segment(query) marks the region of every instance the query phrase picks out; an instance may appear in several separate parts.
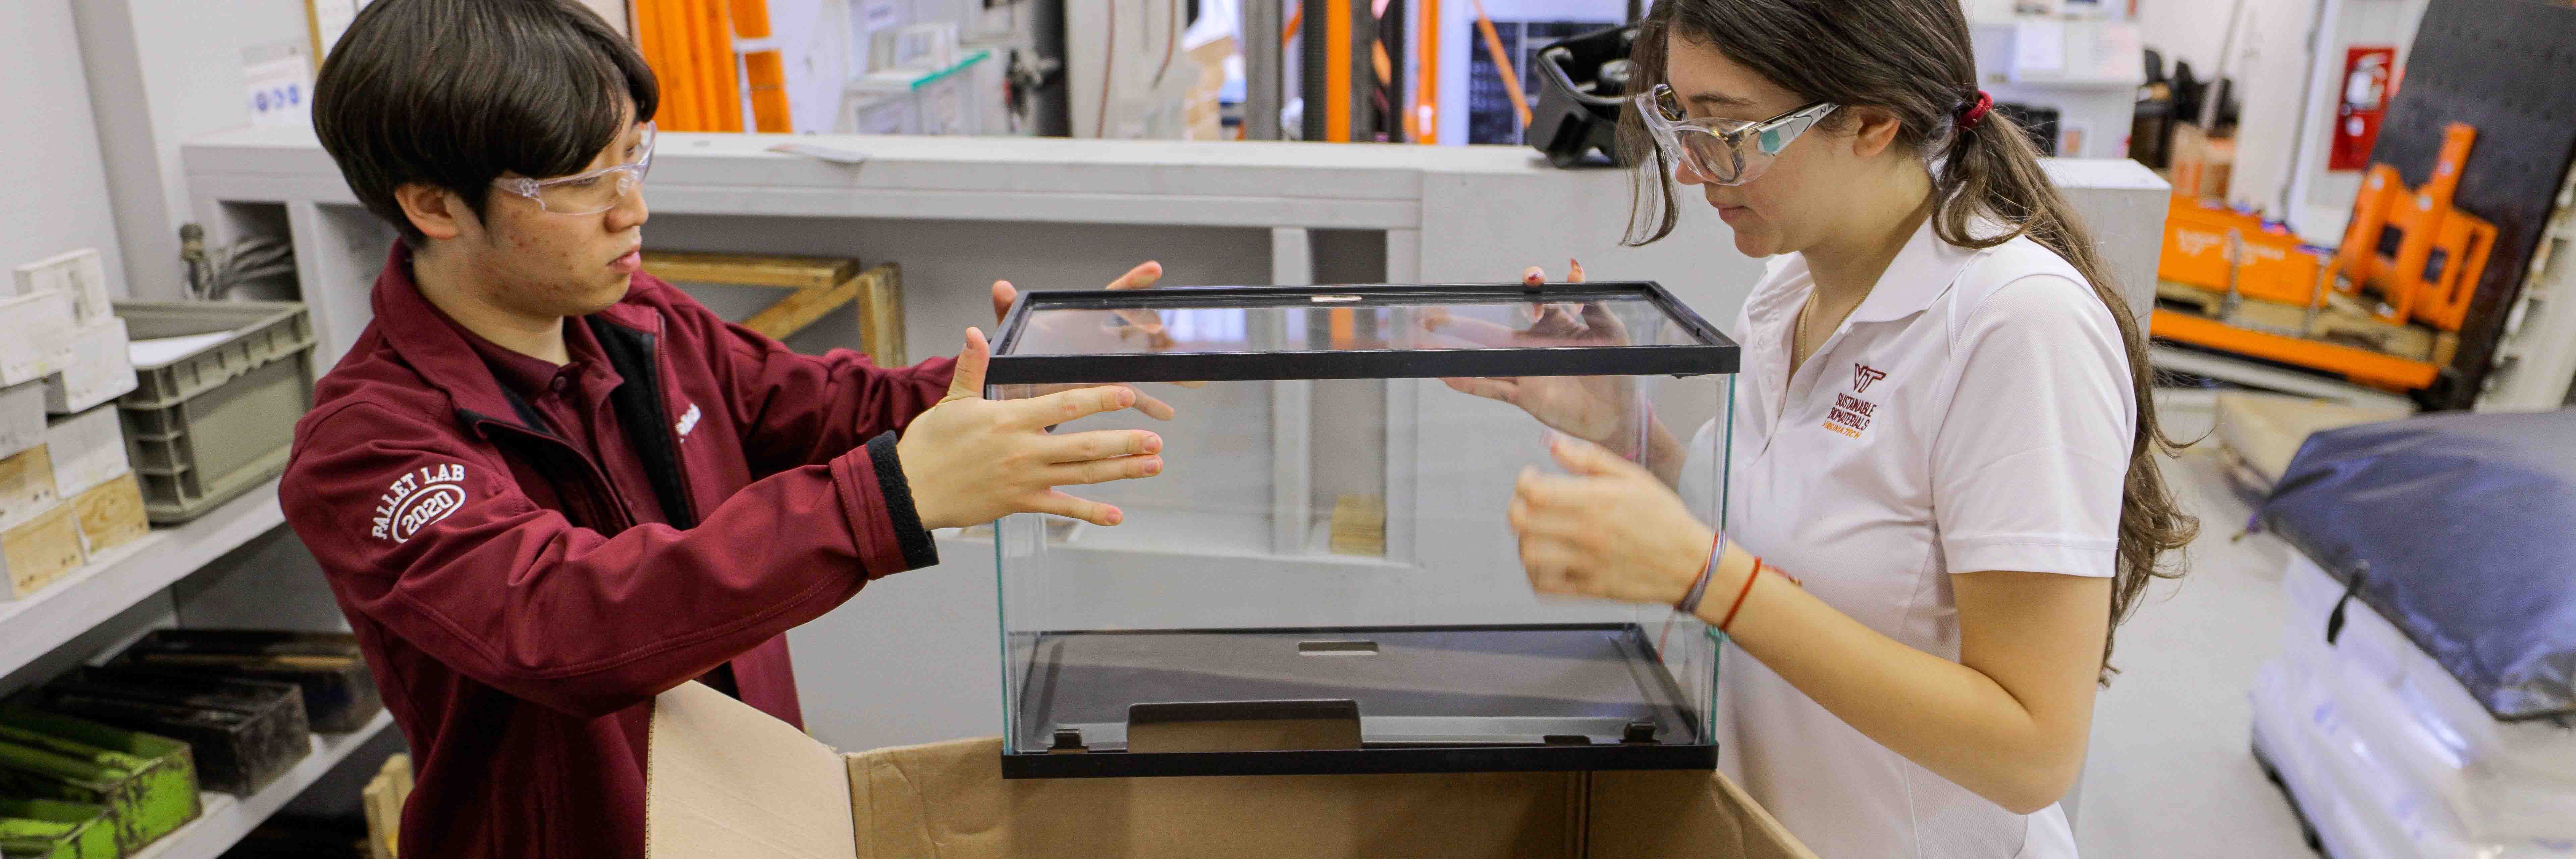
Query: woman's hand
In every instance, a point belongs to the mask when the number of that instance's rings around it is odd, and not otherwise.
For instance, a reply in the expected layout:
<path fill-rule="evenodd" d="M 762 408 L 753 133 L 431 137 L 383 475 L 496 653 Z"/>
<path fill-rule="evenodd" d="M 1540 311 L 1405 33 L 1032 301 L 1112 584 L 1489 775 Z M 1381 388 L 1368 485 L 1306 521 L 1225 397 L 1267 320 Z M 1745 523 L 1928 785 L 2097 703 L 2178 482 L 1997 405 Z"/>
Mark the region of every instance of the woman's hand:
<path fill-rule="evenodd" d="M 1646 463 L 1667 486 L 1677 485 L 1683 452 L 1681 442 L 1650 413 L 1631 376 L 1444 377 L 1443 382 L 1454 390 L 1507 403 L 1523 410 L 1546 427 L 1607 449 L 1618 456 Z M 1537 306 L 1533 323 L 1525 330 L 1439 312 L 1425 313 L 1420 321 L 1425 334 L 1461 341 L 1468 348 L 1499 348 L 1535 346 L 1629 346 L 1629 334 L 1614 313 L 1601 303 L 1550 303 Z M 1524 273 L 1524 282 L 1533 286 L 1544 282 L 1544 270 L 1533 266 Z M 1585 276 L 1579 261 L 1569 260 L 1568 282 L 1584 282 Z"/>
<path fill-rule="evenodd" d="M 1631 456 L 1637 449 L 1641 413 L 1633 380 L 1626 376 L 1555 377 L 1451 377 L 1442 380 L 1455 390 L 1507 403 L 1526 411 L 1547 427 Z M 1456 340 L 1469 348 L 1583 345 L 1612 346 L 1626 345 L 1629 337 L 1615 315 L 1599 304 L 1583 304 L 1578 309 L 1558 302 L 1536 306 L 1534 321 L 1525 329 L 1439 312 L 1424 313 L 1420 322 L 1425 333 Z M 1533 285 L 1543 283 L 1544 271 L 1534 266 L 1524 273 L 1524 282 Z M 1571 261 L 1567 283 L 1585 280 L 1579 262 Z"/>
<path fill-rule="evenodd" d="M 1656 475 L 1587 442 L 1561 438 L 1550 441 L 1551 454 L 1570 476 L 1548 476 L 1527 468 L 1520 476 L 1508 516 L 1532 587 L 1538 592 L 1670 605 L 1682 599 L 1706 562 L 1715 536 Z"/>
<path fill-rule="evenodd" d="M 1101 335 L 1118 342 L 1141 336 L 1150 350 L 1159 351 L 1170 347 L 1173 343 L 1156 312 L 1151 310 L 1116 310 L 1110 317 L 1113 322 L 1103 327 Z M 1158 262 L 1148 261 L 1138 265 L 1104 287 L 1110 291 L 1153 288 L 1164 272 Z M 1005 322 L 1018 297 L 1018 291 L 1010 282 L 996 280 L 990 288 L 990 296 L 997 323 Z M 1136 391 L 1136 409 L 1154 419 L 1168 421 L 1177 415 L 1172 406 L 1130 385 L 1116 385 Z M 1029 392 L 1035 396 L 1094 386 L 1088 385 L 1066 384 L 1034 386 Z M 1197 387 L 1205 383 L 1186 382 L 1178 384 L 1184 387 Z"/>

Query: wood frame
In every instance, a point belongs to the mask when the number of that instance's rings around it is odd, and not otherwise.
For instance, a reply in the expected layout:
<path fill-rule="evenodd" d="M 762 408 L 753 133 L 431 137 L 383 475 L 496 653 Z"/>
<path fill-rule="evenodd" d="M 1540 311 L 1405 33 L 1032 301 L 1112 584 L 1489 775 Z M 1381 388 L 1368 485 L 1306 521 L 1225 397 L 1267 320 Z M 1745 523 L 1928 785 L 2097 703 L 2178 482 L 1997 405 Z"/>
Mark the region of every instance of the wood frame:
<path fill-rule="evenodd" d="M 905 366 L 900 267 L 888 262 L 864 269 L 858 259 L 794 256 L 648 251 L 643 256 L 645 271 L 671 282 L 770 287 L 792 290 L 784 297 L 739 323 L 772 339 L 783 340 L 807 328 L 818 319 L 846 304 L 856 303 L 863 352 L 881 367 Z"/>

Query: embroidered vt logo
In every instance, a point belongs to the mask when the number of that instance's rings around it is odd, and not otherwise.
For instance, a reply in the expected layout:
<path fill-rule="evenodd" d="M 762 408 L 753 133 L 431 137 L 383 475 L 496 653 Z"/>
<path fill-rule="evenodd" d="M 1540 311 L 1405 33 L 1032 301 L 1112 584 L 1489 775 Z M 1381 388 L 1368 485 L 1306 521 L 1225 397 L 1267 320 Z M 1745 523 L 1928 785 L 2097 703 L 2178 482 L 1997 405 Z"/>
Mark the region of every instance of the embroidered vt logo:
<path fill-rule="evenodd" d="M 1855 393 L 1864 393 L 1871 384 L 1886 377 L 1886 372 L 1856 363 L 1855 367 L 1853 384 Z"/>

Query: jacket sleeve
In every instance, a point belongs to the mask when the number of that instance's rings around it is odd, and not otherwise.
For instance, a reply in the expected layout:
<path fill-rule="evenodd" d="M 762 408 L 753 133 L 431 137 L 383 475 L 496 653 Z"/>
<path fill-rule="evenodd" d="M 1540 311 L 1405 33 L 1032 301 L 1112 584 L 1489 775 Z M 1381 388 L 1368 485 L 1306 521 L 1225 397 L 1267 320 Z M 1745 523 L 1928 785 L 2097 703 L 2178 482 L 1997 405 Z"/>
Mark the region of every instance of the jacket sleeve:
<path fill-rule="evenodd" d="M 316 556 L 347 611 L 365 616 L 453 669 L 511 694 L 572 714 L 596 717 L 642 702 L 843 603 L 874 578 L 936 562 L 935 550 L 913 512 L 890 435 L 821 464 L 791 469 L 748 485 L 687 532 L 649 523 L 607 537 L 533 503 L 491 449 L 469 443 L 456 426 L 361 401 L 305 423 L 280 492 L 290 525 Z"/>
<path fill-rule="evenodd" d="M 694 326 L 693 337 L 707 345 L 718 380 L 727 387 L 729 403 L 754 474 L 766 474 L 789 468 L 826 462 L 884 432 L 901 432 L 913 417 L 937 403 L 946 393 L 953 371 L 953 359 L 935 357 L 905 368 L 880 368 L 856 350 L 836 349 L 819 356 L 801 354 L 764 335 L 722 319 L 671 287 L 674 324 Z"/>

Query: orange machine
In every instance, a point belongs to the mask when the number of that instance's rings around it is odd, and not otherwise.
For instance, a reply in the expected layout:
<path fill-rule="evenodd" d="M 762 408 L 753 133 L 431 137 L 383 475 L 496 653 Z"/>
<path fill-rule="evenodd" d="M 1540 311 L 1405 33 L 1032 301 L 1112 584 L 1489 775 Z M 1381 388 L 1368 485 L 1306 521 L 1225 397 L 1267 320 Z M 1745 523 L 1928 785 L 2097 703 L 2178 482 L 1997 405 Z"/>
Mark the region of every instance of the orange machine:
<path fill-rule="evenodd" d="M 2418 320 L 2446 331 L 2460 330 L 2497 234 L 2494 225 L 2453 208 L 2452 199 L 2477 132 L 2472 126 L 2454 123 L 2447 128 L 2444 143 L 2426 185 L 2409 193 L 2393 165 L 2373 164 L 2368 173 L 2337 260 L 2352 291 L 2375 291 L 2385 303 L 2379 318 L 2395 324 Z"/>
<path fill-rule="evenodd" d="M 2295 236 L 2267 230 L 2259 218 L 2176 194 L 2166 222 L 2158 273 L 2160 279 L 2219 293 L 2235 292 L 2245 298 L 2306 307 L 2323 302 L 2322 288 L 2331 283 L 2334 271 L 2327 258 L 2305 249 Z"/>

